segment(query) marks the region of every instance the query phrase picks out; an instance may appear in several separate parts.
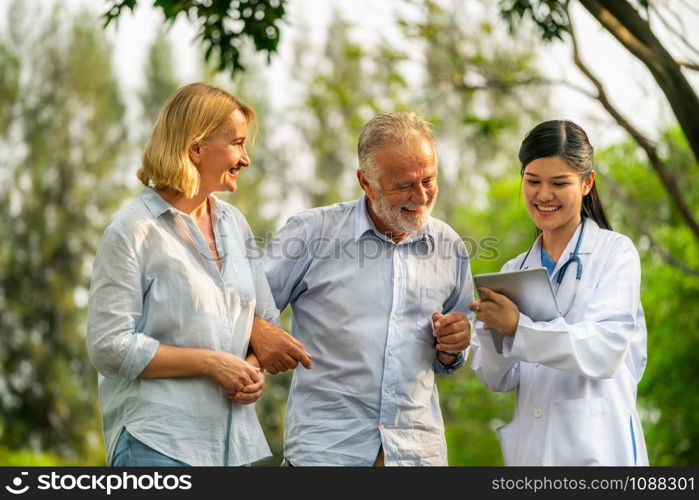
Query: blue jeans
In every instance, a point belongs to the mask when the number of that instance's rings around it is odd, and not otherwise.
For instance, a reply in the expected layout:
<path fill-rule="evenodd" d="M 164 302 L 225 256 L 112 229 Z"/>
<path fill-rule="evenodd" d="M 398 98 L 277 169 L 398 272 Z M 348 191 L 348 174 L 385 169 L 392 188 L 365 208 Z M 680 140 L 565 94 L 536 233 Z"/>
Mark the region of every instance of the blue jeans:
<path fill-rule="evenodd" d="M 175 467 L 188 466 L 188 464 L 167 456 L 146 445 L 129 434 L 124 427 L 119 435 L 112 461 L 110 465 L 118 467 L 135 466 L 160 467 Z"/>

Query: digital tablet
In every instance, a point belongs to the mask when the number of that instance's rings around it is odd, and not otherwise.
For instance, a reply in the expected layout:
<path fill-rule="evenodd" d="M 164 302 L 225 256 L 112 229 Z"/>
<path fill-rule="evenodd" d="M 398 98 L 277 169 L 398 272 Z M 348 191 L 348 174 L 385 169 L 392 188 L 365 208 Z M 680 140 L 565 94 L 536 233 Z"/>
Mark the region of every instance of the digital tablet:
<path fill-rule="evenodd" d="M 492 290 L 507 297 L 518 306 L 519 310 L 534 321 L 550 321 L 560 316 L 555 297 L 547 271 L 544 267 L 526 269 L 508 272 L 490 273 L 475 275 L 474 280 L 476 287 L 484 287 Z M 497 352 L 502 353 L 502 343 L 504 335 L 499 331 L 491 329 L 492 336 Z"/>

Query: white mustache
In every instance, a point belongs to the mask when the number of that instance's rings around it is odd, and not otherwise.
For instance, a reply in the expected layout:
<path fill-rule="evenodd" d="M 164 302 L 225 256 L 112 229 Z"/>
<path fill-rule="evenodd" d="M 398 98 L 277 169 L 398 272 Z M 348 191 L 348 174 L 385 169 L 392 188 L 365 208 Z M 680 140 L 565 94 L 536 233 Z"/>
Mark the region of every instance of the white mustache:
<path fill-rule="evenodd" d="M 410 210 L 414 210 L 422 208 L 428 208 L 431 206 L 433 199 L 430 199 L 427 203 L 423 204 L 402 204 L 401 207 L 403 209 Z"/>

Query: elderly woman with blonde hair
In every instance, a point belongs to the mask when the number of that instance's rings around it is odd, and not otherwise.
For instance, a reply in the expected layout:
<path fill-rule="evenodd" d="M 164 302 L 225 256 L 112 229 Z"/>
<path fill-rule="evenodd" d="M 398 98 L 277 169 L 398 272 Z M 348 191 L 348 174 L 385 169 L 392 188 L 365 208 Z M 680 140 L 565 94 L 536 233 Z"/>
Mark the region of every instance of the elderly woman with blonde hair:
<path fill-rule="evenodd" d="M 99 385 L 108 463 L 115 466 L 245 465 L 271 455 L 252 404 L 261 396 L 265 379 L 254 355 L 249 350 L 251 326 L 255 316 L 278 324 L 278 314 L 263 271 L 254 258 L 253 236 L 243 214 L 211 193 L 235 191 L 241 170 L 251 164 L 246 149 L 249 122 L 254 118 L 254 111 L 229 93 L 201 82 L 184 86 L 172 94 L 162 108 L 145 151 L 138 177 L 146 187 L 113 217 L 102 238 L 95 260 L 88 307 L 88 350 L 99 373 Z"/>

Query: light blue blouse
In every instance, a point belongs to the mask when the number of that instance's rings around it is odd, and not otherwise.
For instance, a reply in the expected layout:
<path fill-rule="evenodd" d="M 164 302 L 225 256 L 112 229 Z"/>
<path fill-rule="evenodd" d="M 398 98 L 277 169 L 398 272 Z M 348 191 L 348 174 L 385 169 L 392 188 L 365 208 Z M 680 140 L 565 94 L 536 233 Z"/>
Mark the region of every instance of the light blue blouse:
<path fill-rule="evenodd" d="M 99 390 L 109 464 L 120 431 L 124 427 L 136 438 L 158 451 L 188 464 L 205 466 L 242 465 L 271 456 L 253 406 L 231 403 L 214 381 L 206 377 L 146 379 L 138 376 L 154 356 L 159 343 L 228 352 L 244 358 L 248 348 L 252 319 L 256 315 L 278 324 L 278 313 L 259 262 L 253 235 L 243 215 L 235 208 L 211 195 L 212 221 L 222 268 L 220 272 L 193 218 L 170 205 L 150 188 L 144 188 L 139 196 L 116 213 L 104 234 L 95 259 L 88 306 L 88 351 L 99 373 Z"/>

